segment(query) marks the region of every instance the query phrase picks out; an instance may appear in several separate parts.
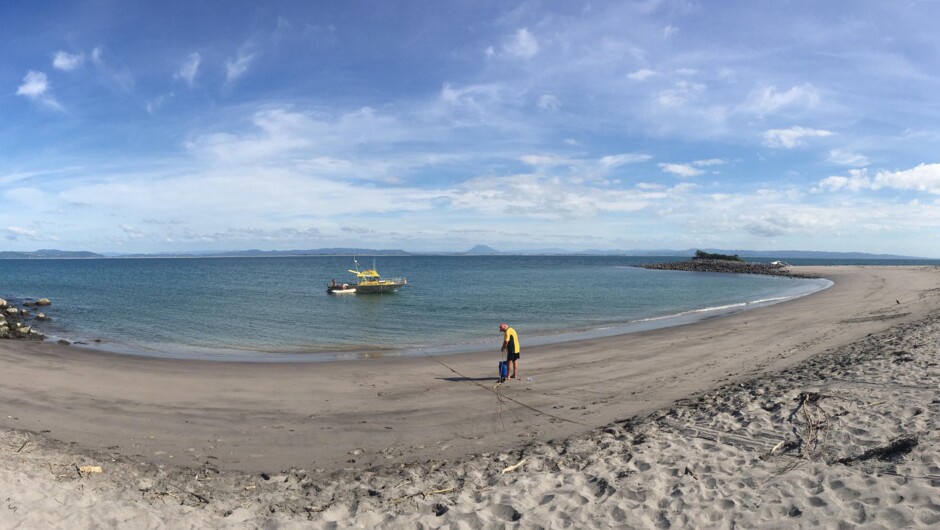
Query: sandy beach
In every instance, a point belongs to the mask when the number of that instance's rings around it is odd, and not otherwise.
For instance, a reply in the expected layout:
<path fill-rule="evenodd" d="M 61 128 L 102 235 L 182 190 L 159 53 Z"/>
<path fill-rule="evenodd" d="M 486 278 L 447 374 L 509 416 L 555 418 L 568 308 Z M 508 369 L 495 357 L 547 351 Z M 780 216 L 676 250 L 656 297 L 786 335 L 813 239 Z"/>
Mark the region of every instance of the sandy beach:
<path fill-rule="evenodd" d="M 0 528 L 295 528 L 439 527 L 454 528 L 911 528 L 940 525 L 940 454 L 936 414 L 940 414 L 940 272 L 936 267 L 851 267 L 795 267 L 801 273 L 821 275 L 836 282 L 830 289 L 795 300 L 683 326 L 614 337 L 526 348 L 523 335 L 522 380 L 495 385 L 500 337 L 494 332 L 493 352 L 446 356 L 321 363 L 225 363 L 122 356 L 55 344 L 0 340 Z"/>

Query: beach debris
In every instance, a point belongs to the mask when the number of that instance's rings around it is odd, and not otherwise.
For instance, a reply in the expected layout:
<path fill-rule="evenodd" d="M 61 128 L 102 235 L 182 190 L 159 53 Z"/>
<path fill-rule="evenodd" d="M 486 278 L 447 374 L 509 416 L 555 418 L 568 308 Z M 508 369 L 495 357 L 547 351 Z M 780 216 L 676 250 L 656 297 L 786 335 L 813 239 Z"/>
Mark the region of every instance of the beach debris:
<path fill-rule="evenodd" d="M 31 442 L 27 440 L 27 441 L 24 442 L 16 452 L 19 453 L 25 448 L 30 445 L 31 445 Z"/>
<path fill-rule="evenodd" d="M 432 495 L 448 493 L 455 491 L 455 487 L 449 487 L 447 488 L 442 489 L 427 491 L 428 492 L 423 492 L 422 495 L 426 497 Z"/>
<path fill-rule="evenodd" d="M 430 496 L 454 492 L 456 488 L 452 486 L 450 487 L 427 491 L 421 491 L 403 496 L 392 500 L 393 505 L 409 499 L 419 496 L 426 498 Z"/>
<path fill-rule="evenodd" d="M 85 465 L 78 468 L 81 474 L 95 474 L 102 473 L 103 471 L 101 466 L 91 465 Z"/>
<path fill-rule="evenodd" d="M 505 474 L 513 471 L 525 464 L 527 460 L 528 459 L 524 458 L 521 461 L 516 464 L 509 466 L 505 468 L 501 471 L 501 474 Z"/>
<path fill-rule="evenodd" d="M 797 437 L 798 443 L 803 447 L 802 458 L 812 460 L 823 454 L 827 448 L 827 442 L 829 430 L 829 414 L 819 405 L 819 401 L 827 396 L 814 392 L 801 392 L 797 397 L 798 405 L 791 413 L 788 420 L 793 427 L 793 434 Z M 797 427 L 796 422 L 802 418 L 803 424 L 802 432 Z"/>

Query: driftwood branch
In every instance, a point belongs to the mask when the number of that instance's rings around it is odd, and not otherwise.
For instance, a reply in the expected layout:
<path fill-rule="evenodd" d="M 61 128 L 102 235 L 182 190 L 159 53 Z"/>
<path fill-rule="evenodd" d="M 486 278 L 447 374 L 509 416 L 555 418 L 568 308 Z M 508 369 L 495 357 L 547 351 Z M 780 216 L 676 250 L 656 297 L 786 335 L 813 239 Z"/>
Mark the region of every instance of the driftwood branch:
<path fill-rule="evenodd" d="M 523 458 L 519 463 L 509 466 L 505 468 L 501 471 L 501 474 L 505 474 L 509 472 L 511 472 L 515 470 L 526 463 L 527 459 Z"/>

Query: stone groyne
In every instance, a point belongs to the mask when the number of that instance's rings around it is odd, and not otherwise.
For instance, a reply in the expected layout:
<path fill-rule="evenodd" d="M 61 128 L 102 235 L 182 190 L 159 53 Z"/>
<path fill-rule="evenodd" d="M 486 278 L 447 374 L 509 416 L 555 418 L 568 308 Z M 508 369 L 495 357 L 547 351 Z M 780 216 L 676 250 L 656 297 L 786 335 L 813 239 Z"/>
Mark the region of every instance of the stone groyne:
<path fill-rule="evenodd" d="M 641 265 L 641 267 L 649 269 L 697 272 L 711 272 L 767 275 L 809 279 L 817 279 L 818 275 L 792 273 L 786 264 L 763 263 L 713 259 L 692 259 L 687 261 L 667 262 Z"/>

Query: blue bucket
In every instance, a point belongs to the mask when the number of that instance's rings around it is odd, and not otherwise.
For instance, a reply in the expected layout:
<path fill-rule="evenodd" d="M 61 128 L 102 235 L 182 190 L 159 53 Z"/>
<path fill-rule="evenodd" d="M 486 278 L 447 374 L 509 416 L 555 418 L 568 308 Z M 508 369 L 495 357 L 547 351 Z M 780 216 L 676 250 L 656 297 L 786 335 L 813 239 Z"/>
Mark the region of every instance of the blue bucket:
<path fill-rule="evenodd" d="M 499 372 L 500 378 L 506 378 L 508 375 L 508 365 L 506 361 L 503 361 L 499 362 Z"/>

